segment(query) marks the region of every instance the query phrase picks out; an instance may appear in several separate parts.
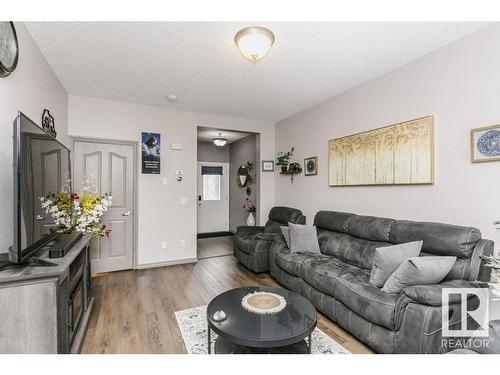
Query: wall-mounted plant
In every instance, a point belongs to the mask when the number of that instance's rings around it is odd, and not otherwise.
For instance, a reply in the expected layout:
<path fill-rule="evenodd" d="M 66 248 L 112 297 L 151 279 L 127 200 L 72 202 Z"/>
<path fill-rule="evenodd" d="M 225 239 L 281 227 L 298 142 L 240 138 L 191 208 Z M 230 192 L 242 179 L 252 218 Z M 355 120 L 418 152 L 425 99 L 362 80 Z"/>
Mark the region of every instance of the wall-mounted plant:
<path fill-rule="evenodd" d="M 289 151 L 284 152 L 282 151 L 277 153 L 277 162 L 276 164 L 281 166 L 282 173 L 286 173 L 287 169 L 291 156 L 293 156 L 294 148 L 293 146 Z"/>

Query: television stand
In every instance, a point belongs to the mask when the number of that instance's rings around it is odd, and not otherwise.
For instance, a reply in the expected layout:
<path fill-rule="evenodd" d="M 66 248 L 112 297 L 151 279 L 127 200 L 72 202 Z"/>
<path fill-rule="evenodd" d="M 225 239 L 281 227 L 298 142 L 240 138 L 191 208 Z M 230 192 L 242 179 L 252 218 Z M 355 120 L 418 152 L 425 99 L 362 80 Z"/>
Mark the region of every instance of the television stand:
<path fill-rule="evenodd" d="M 0 271 L 6 269 L 10 267 L 23 266 L 21 267 L 32 266 L 40 266 L 49 267 L 56 266 L 58 264 L 39 257 L 31 257 L 21 263 L 11 262 L 8 258 L 8 253 L 4 254 L 0 254 Z"/>

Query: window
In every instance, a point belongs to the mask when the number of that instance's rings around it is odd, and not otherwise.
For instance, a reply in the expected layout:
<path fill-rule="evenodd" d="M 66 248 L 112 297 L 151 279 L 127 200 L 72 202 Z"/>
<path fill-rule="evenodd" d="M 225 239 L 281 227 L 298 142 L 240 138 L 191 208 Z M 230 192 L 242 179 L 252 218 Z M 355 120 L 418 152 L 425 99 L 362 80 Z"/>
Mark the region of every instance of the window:
<path fill-rule="evenodd" d="M 212 201 L 216 200 L 220 200 L 221 192 L 221 175 L 215 174 L 208 174 L 203 176 L 203 192 L 202 199 L 206 201 L 210 200 Z"/>

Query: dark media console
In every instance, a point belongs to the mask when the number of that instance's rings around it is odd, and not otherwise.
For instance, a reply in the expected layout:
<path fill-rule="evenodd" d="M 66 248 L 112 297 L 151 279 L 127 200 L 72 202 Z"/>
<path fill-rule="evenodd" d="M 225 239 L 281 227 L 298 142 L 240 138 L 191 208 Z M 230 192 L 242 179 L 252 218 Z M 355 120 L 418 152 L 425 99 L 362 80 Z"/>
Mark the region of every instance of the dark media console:
<path fill-rule="evenodd" d="M 67 248 L 66 255 L 61 258 L 49 258 L 50 246 L 46 246 L 36 254 L 38 259 L 53 262 L 55 266 L 41 267 L 30 265 L 19 265 L 0 271 L 0 353 L 78 353 L 81 348 L 94 303 L 91 286 L 90 249 L 90 234 L 68 237 L 60 246 Z M 51 244 L 52 248 L 58 248 L 56 242 Z"/>

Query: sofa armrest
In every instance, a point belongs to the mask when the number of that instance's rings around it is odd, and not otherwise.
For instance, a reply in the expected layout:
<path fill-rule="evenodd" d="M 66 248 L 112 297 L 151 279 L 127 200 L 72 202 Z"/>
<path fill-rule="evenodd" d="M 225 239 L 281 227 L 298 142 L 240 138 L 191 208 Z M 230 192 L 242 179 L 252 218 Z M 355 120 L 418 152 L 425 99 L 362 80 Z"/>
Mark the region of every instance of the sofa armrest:
<path fill-rule="evenodd" d="M 472 282 L 467 280 L 452 280 L 437 284 L 429 285 L 423 285 L 411 286 L 404 289 L 403 293 L 411 300 L 422 305 L 435 306 L 442 306 L 442 290 L 446 288 L 478 288 L 478 284 Z M 461 297 L 458 295 L 450 295 L 450 304 L 459 303 Z"/>
<path fill-rule="evenodd" d="M 256 234 L 264 232 L 264 227 L 262 226 L 241 226 L 237 227 L 236 235 L 242 237 L 247 237 L 256 235 Z"/>

